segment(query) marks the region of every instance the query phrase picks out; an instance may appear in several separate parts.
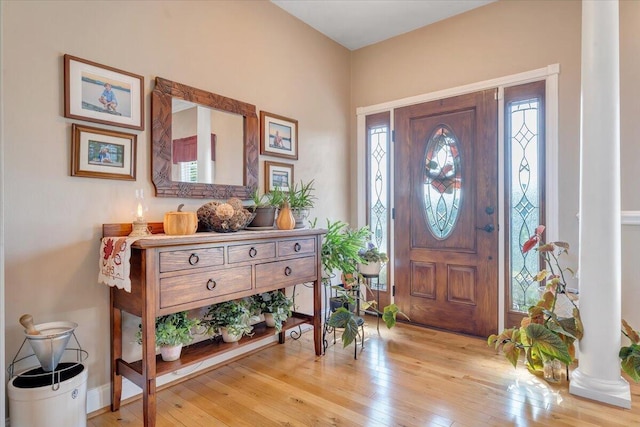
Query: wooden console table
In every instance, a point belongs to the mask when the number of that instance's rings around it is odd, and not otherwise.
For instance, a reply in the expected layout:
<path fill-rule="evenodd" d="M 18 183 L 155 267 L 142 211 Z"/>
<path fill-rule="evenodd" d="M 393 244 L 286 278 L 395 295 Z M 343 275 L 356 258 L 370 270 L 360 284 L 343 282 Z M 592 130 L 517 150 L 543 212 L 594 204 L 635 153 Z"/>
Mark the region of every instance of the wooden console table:
<path fill-rule="evenodd" d="M 121 402 L 123 376 L 142 388 L 144 427 L 153 427 L 156 423 L 156 377 L 177 370 L 272 334 L 274 330 L 258 325 L 252 337 L 243 337 L 240 342 L 230 344 L 208 340 L 185 347 L 179 360 L 165 363 L 155 352 L 155 317 L 193 309 L 303 283 L 313 283 L 313 314 L 294 313 L 285 323 L 278 342 L 284 343 L 285 330 L 306 323 L 313 325 L 315 354 L 322 355 L 321 294 L 321 248 L 323 229 L 302 229 L 297 230 L 240 231 L 233 233 L 197 233 L 193 235 L 143 238 L 132 244 L 130 266 L 131 292 L 112 287 L 110 300 L 112 411 L 118 410 Z M 122 311 L 141 317 L 142 339 L 142 359 L 131 363 L 122 360 Z M 103 224 L 103 237 L 126 237 L 131 230 L 131 224 Z M 162 233 L 162 223 L 151 223 L 153 233 Z"/>

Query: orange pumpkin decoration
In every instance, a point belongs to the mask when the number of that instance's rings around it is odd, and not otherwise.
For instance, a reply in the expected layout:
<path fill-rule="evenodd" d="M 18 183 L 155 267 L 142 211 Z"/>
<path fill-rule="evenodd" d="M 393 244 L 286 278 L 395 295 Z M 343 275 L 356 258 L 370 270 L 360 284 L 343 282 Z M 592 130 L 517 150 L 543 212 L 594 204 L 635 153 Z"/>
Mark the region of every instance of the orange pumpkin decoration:
<path fill-rule="evenodd" d="M 163 223 L 165 235 L 188 235 L 193 234 L 197 231 L 198 219 L 195 212 L 182 212 L 181 210 L 184 205 L 180 204 L 177 211 L 175 211 L 165 213 Z"/>

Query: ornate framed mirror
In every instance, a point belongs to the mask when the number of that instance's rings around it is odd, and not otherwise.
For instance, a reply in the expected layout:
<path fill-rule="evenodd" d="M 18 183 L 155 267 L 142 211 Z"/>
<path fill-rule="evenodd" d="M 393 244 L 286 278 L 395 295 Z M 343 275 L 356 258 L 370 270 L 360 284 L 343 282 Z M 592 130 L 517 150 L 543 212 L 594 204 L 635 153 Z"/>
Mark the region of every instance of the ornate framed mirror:
<path fill-rule="evenodd" d="M 152 127 L 151 131 L 152 145 L 152 180 L 158 197 L 225 199 L 233 197 L 249 200 L 252 190 L 258 187 L 259 124 L 254 105 L 157 77 L 151 100 Z"/>

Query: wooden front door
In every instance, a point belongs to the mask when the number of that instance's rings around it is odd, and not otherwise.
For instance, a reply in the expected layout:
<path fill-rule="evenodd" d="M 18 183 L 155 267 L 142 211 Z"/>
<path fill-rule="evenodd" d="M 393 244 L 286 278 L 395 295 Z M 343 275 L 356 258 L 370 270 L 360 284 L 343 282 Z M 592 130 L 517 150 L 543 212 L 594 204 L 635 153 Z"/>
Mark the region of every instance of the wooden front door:
<path fill-rule="evenodd" d="M 498 232 L 497 181 L 498 177 L 497 132 L 497 103 L 494 90 L 479 92 L 402 108 L 395 111 L 395 247 L 395 302 L 415 323 L 478 336 L 486 336 L 498 330 Z"/>

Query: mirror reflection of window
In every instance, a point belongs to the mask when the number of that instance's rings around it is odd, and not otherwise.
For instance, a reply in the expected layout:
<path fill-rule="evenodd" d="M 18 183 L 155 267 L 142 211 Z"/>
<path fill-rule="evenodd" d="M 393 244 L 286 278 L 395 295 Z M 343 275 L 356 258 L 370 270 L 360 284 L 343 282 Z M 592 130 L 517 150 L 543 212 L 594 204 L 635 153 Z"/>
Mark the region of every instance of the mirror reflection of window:
<path fill-rule="evenodd" d="M 207 183 L 207 184 L 220 183 L 242 185 L 244 172 L 243 159 L 243 147 L 244 129 L 242 116 L 208 108 L 186 101 L 174 99 L 172 109 L 172 180 L 180 182 Z"/>

